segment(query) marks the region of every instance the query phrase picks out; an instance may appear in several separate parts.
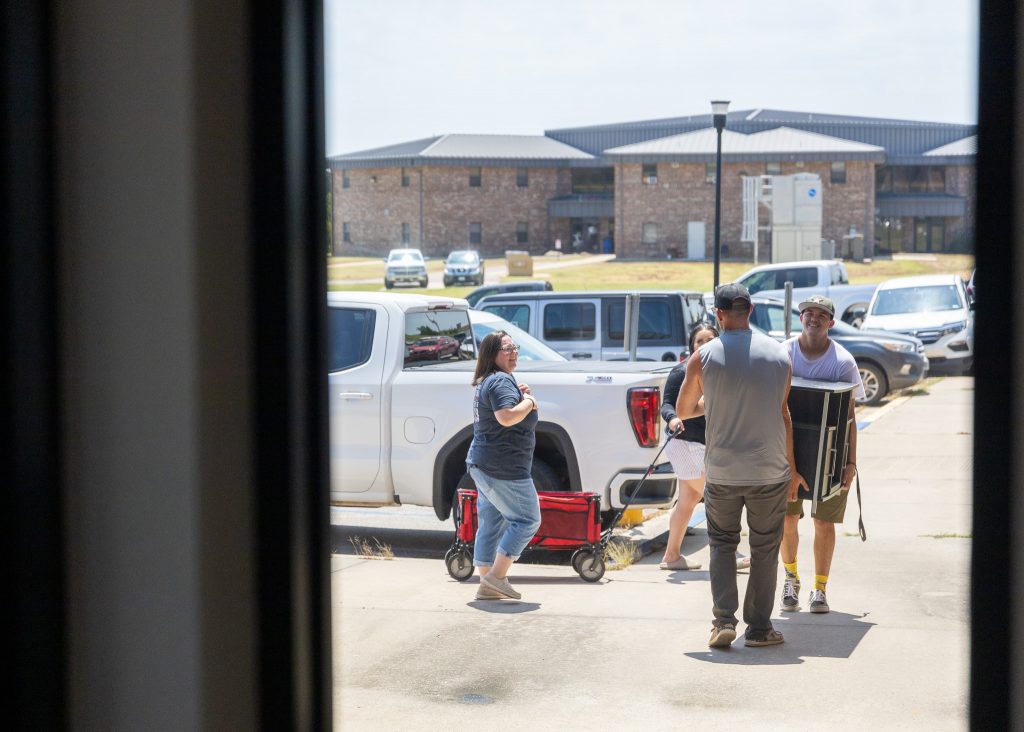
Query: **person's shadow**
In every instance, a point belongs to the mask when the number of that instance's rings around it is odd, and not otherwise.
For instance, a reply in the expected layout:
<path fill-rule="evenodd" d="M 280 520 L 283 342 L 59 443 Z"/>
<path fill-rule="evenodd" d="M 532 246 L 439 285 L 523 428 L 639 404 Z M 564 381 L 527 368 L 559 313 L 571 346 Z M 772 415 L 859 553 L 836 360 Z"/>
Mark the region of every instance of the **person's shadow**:
<path fill-rule="evenodd" d="M 745 647 L 743 639 L 742 622 L 737 630 L 739 635 L 729 648 L 709 648 L 705 650 L 685 653 L 690 658 L 711 663 L 745 665 L 790 665 L 803 663 L 805 658 L 849 658 L 868 631 L 875 624 L 866 621 L 867 614 L 853 615 L 834 611 L 826 614 L 816 614 L 805 612 L 788 614 L 781 618 L 773 618 L 773 626 L 784 635 L 785 642 L 779 645 L 762 647 Z"/>
<path fill-rule="evenodd" d="M 500 600 L 474 600 L 467 603 L 468 606 L 475 609 L 495 614 L 520 614 L 535 611 L 540 609 L 541 605 L 535 602 L 525 602 L 517 600 L 507 599 Z"/>

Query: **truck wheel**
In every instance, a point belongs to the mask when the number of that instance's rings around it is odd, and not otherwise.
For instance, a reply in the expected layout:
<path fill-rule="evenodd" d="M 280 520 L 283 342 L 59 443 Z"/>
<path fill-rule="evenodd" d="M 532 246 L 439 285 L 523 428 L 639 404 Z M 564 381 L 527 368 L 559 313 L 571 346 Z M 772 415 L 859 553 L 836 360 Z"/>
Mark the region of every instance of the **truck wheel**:
<path fill-rule="evenodd" d="M 857 308 L 846 312 L 842 318 L 843 321 L 855 328 L 860 329 L 863 325 L 866 310 Z"/>
<path fill-rule="evenodd" d="M 562 490 L 562 485 L 561 480 L 555 470 L 549 466 L 546 462 L 535 458 L 532 465 L 531 476 L 534 482 L 536 490 L 541 491 L 557 491 Z"/>
<path fill-rule="evenodd" d="M 869 362 L 859 362 L 858 367 L 865 391 L 865 398 L 856 402 L 860 405 L 869 406 L 875 406 L 888 394 L 888 386 L 886 377 L 880 368 Z"/>
<path fill-rule="evenodd" d="M 392 289 L 394 285 L 394 283 L 390 281 L 385 280 L 385 285 L 388 290 Z"/>

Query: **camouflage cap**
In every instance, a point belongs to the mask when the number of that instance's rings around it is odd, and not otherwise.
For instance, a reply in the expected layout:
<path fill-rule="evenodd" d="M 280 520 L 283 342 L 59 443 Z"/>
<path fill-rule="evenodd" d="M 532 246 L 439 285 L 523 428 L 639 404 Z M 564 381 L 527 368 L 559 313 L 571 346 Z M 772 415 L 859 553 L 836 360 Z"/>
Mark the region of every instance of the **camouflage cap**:
<path fill-rule="evenodd" d="M 799 311 L 802 313 L 809 308 L 818 308 L 827 312 L 830 316 L 834 318 L 835 312 L 835 306 L 833 301 L 829 298 L 822 295 L 811 295 L 799 303 Z"/>

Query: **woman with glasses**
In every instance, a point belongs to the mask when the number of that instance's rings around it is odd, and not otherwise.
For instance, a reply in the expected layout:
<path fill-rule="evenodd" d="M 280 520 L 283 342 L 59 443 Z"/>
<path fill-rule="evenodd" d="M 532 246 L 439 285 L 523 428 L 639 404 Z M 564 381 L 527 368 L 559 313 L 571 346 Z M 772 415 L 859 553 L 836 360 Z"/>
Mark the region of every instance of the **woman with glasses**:
<path fill-rule="evenodd" d="M 519 348 L 505 331 L 498 330 L 489 334 L 481 341 L 473 383 L 475 389 L 473 402 L 474 434 L 467 456 L 469 472 L 477 489 L 478 526 L 474 547 L 474 564 L 480 571 L 480 585 L 476 598 L 480 600 L 520 599 L 522 595 L 513 588 L 506 577 L 511 565 L 521 554 L 540 526 L 539 500 L 531 475 L 537 420 L 537 403 L 528 385 L 516 381 L 512 375 L 517 363 Z"/>
<path fill-rule="evenodd" d="M 665 449 L 677 478 L 677 502 L 670 516 L 668 541 L 659 567 L 664 570 L 694 570 L 702 565 L 681 555 L 681 546 L 687 525 L 697 504 L 702 499 L 704 490 L 705 432 L 705 416 L 695 417 L 684 421 L 676 416 L 675 403 L 686 372 L 686 364 L 684 360 L 670 372 L 665 385 L 662 413 L 670 433 L 674 433 Z M 700 323 L 691 330 L 689 341 L 689 353 L 693 352 L 719 335 L 717 328 L 709 323 Z M 750 558 L 737 552 L 737 567 L 742 569 L 750 567 Z"/>

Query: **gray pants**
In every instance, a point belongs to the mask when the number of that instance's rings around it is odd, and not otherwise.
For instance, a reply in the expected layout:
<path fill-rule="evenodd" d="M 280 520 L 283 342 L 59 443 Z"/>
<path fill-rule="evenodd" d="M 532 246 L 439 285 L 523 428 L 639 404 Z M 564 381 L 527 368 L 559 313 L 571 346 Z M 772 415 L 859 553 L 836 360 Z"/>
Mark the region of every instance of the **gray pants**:
<path fill-rule="evenodd" d="M 735 554 L 740 538 L 742 508 L 746 505 L 751 562 L 743 609 L 743 619 L 750 631 L 771 629 L 777 579 L 778 555 L 783 532 L 788 482 L 769 485 L 727 486 L 707 483 L 705 489 L 705 506 L 710 547 L 710 576 L 716 626 L 737 623 L 738 597 Z"/>

